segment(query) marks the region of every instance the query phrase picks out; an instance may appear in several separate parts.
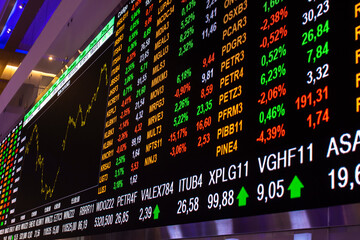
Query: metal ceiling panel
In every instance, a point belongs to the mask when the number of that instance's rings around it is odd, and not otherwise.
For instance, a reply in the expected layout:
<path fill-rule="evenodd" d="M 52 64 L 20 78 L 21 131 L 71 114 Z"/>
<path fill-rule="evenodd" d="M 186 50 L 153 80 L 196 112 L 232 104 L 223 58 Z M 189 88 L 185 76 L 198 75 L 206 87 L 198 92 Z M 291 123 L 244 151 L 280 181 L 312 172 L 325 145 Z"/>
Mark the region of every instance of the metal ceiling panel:
<path fill-rule="evenodd" d="M 22 50 L 23 51 L 29 51 L 31 47 L 34 43 L 37 38 L 56 9 L 61 1 L 62 0 L 45 0 L 38 12 L 36 16 L 27 30 L 23 38 L 18 47 L 18 49 Z"/>

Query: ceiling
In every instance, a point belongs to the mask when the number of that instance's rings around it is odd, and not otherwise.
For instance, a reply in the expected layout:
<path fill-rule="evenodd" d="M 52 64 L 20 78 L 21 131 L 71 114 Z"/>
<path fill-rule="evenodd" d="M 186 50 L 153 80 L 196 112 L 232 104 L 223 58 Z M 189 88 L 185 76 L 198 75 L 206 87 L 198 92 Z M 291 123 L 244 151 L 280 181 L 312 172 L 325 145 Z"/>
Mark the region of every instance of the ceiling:
<path fill-rule="evenodd" d="M 61 76 L 61 70 L 71 63 L 108 21 L 109 17 L 115 14 L 116 9 L 122 0 L 108 0 L 104 1 L 90 0 L 0 0 L 0 139 L 8 132 L 33 104 L 37 97 L 54 81 L 54 76 Z M 52 60 L 48 60 L 51 55 Z"/>

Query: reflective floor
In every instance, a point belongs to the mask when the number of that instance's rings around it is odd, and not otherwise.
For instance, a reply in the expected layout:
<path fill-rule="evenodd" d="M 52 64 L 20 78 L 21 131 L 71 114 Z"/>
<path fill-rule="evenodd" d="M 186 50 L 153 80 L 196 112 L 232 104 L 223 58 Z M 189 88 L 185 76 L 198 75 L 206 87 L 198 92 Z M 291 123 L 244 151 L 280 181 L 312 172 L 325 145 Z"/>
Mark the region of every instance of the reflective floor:
<path fill-rule="evenodd" d="M 326 229 L 319 229 L 292 231 L 279 232 L 250 234 L 234 235 L 227 236 L 209 237 L 187 238 L 182 238 L 189 240 L 356 240 L 360 239 L 360 226 L 351 226 L 347 227 L 338 227 Z M 141 240 L 144 239 L 164 239 L 160 234 L 146 233 L 145 234 L 146 230 L 143 235 L 138 233 L 134 234 L 130 232 L 126 234 L 111 234 L 95 236 L 73 238 L 73 240 L 105 240 L 120 239 L 118 240 L 127 239 Z"/>
<path fill-rule="evenodd" d="M 318 229 L 299 231 L 291 231 L 270 233 L 248 234 L 244 235 L 228 236 L 217 237 L 201 238 L 192 238 L 191 240 L 236 240 L 355 240 L 360 239 L 360 226 L 353 226 L 349 227 L 338 227 L 327 229 Z"/>
<path fill-rule="evenodd" d="M 360 204 L 353 204 L 326 208 L 289 212 L 257 216 L 204 222 L 137 230 L 74 238 L 68 240 L 110 240 L 114 239 L 129 240 L 163 240 L 178 239 L 201 240 L 344 240 L 360 240 Z"/>

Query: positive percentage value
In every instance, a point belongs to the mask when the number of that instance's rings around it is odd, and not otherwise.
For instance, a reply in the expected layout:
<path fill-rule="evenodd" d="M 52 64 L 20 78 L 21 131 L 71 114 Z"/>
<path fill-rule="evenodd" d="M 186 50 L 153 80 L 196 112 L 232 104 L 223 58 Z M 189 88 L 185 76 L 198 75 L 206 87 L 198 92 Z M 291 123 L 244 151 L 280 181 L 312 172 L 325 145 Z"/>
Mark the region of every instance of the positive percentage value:
<path fill-rule="evenodd" d="M 282 106 L 285 104 L 280 104 L 278 105 L 268 109 L 267 111 L 261 111 L 259 115 L 259 122 L 262 124 L 266 124 L 267 122 L 277 118 L 285 116 L 285 108 Z"/>
<path fill-rule="evenodd" d="M 184 16 L 192 9 L 196 6 L 196 1 L 194 0 L 192 0 L 188 2 L 186 6 L 182 8 L 181 15 Z"/>
<path fill-rule="evenodd" d="M 285 76 L 287 71 L 285 67 L 285 63 L 274 68 L 269 70 L 267 73 L 263 73 L 261 76 L 261 85 L 266 85 L 270 82 L 277 79 L 282 77 Z"/>
<path fill-rule="evenodd" d="M 179 49 L 179 57 L 183 56 L 183 55 L 194 47 L 193 39 L 190 40 L 181 47 Z"/>
<path fill-rule="evenodd" d="M 323 45 L 319 45 L 315 48 L 317 49 L 311 49 L 307 51 L 308 57 L 308 63 L 314 62 L 312 63 L 314 63 L 319 59 L 321 59 L 324 55 L 328 55 L 329 51 L 328 41 Z"/>
<path fill-rule="evenodd" d="M 177 204 L 178 204 L 178 207 L 177 214 L 184 214 L 188 215 L 190 213 L 195 212 L 199 210 L 199 197 L 193 197 L 189 199 L 187 199 L 179 200 Z"/>
<path fill-rule="evenodd" d="M 177 83 L 180 84 L 192 76 L 192 71 L 191 67 L 187 69 L 177 76 Z"/>
<path fill-rule="evenodd" d="M 195 12 L 193 12 L 187 16 L 186 17 L 185 19 L 181 21 L 181 30 L 185 28 L 188 25 L 195 20 Z"/>
<path fill-rule="evenodd" d="M 265 2 L 263 6 L 264 10 L 264 12 L 269 12 L 280 3 L 284 2 L 282 1 L 284 0 L 268 0 L 266 1 Z"/>
<path fill-rule="evenodd" d="M 268 36 L 266 36 L 264 37 L 260 46 L 262 48 L 268 48 L 273 44 L 277 42 L 287 36 L 288 32 L 286 28 L 286 25 L 283 25 L 285 26 L 281 27 L 273 32 Z"/>
<path fill-rule="evenodd" d="M 179 42 L 182 43 L 191 36 L 195 33 L 194 27 L 193 25 L 191 26 L 183 32 L 180 36 Z"/>
<path fill-rule="evenodd" d="M 197 131 L 202 131 L 206 129 L 206 128 L 211 126 L 212 119 L 211 116 L 209 116 L 205 118 L 200 120 L 196 123 L 196 127 Z"/>
<path fill-rule="evenodd" d="M 122 188 L 124 186 L 123 181 L 121 178 L 120 180 L 118 180 L 114 182 L 113 183 L 113 190 L 116 190 Z"/>
<path fill-rule="evenodd" d="M 267 18 L 263 20 L 263 24 L 260 29 L 264 31 L 267 30 L 268 30 L 275 24 L 288 17 L 288 12 L 285 5 L 285 7 L 279 10 L 275 13 L 270 16 L 270 18 Z"/>
<path fill-rule="evenodd" d="M 189 92 L 190 92 L 191 88 L 191 82 L 189 82 L 185 84 L 176 90 L 175 93 L 174 97 L 179 98 L 183 95 Z"/>
<path fill-rule="evenodd" d="M 173 147 L 172 148 L 170 154 L 172 157 L 176 157 L 178 155 L 186 152 L 187 150 L 186 142 L 185 142 L 183 143 L 182 143 Z"/>
<path fill-rule="evenodd" d="M 190 104 L 189 97 L 187 97 L 183 99 L 176 103 L 175 102 L 175 107 L 174 112 L 177 113 L 183 109 L 188 107 Z"/>
<path fill-rule="evenodd" d="M 256 141 L 260 142 L 264 144 L 265 144 L 269 141 L 284 137 L 285 137 L 286 132 L 284 128 L 284 124 L 280 124 L 282 125 L 275 126 L 266 130 L 266 135 L 264 130 L 261 132 L 259 137 Z"/>
<path fill-rule="evenodd" d="M 176 142 L 180 139 L 187 137 L 188 135 L 187 127 L 186 127 L 179 129 L 180 130 L 174 132 L 170 134 L 168 141 L 171 142 Z"/>
<path fill-rule="evenodd" d="M 179 125 L 188 121 L 189 119 L 188 112 L 187 112 L 180 114 L 181 115 L 175 117 L 174 119 L 174 123 L 173 125 L 174 127 L 178 127 Z"/>
<path fill-rule="evenodd" d="M 262 105 L 265 104 L 265 105 L 269 103 L 271 101 L 281 97 L 285 96 L 287 91 L 285 87 L 285 83 L 283 83 L 273 88 L 268 90 L 268 92 L 263 92 L 261 93 L 261 97 L 258 101 L 258 103 Z"/>
<path fill-rule="evenodd" d="M 327 107 L 325 110 L 320 110 L 315 113 L 317 114 L 310 114 L 307 119 L 308 123 L 308 127 L 314 129 L 321 124 L 329 121 L 329 111 Z"/>
<path fill-rule="evenodd" d="M 114 175 L 115 178 L 117 178 L 124 175 L 125 174 L 124 167 L 123 167 L 116 169 Z"/>
<path fill-rule="evenodd" d="M 319 103 L 324 100 L 327 100 L 328 98 L 328 86 L 325 86 L 325 88 L 320 88 L 316 90 L 316 98 L 314 98 L 313 93 L 314 92 L 310 92 L 307 94 L 305 94 L 300 97 L 297 98 L 295 102 L 297 109 L 297 110 L 305 108 L 308 106 L 310 106 L 315 107 L 317 103 Z"/>
<path fill-rule="evenodd" d="M 334 169 L 331 170 L 328 175 L 330 178 L 331 189 L 336 189 L 337 187 L 342 188 L 349 188 L 350 190 L 354 190 L 355 184 L 358 186 L 360 185 L 360 164 L 358 164 L 355 169 L 356 170 L 349 170 L 347 167 L 343 166 L 336 170 Z"/>
<path fill-rule="evenodd" d="M 262 67 L 267 67 L 270 63 L 274 62 L 279 59 L 280 59 L 285 56 L 287 52 L 285 44 L 283 45 L 278 47 L 270 51 L 267 55 L 265 53 L 262 57 L 261 62 Z"/>

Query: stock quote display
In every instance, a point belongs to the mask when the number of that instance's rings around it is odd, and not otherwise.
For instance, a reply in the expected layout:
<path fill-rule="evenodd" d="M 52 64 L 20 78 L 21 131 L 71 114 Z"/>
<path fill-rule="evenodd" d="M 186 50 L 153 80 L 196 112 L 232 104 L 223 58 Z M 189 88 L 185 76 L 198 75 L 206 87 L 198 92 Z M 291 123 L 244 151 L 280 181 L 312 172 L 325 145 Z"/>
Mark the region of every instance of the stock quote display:
<path fill-rule="evenodd" d="M 2 143 L 0 150 L 1 170 L 0 234 L 5 239 L 50 239 L 229 218 L 331 206 L 358 202 L 360 195 L 360 89 L 360 1 L 310 0 L 295 1 L 283 0 L 248 1 L 244 0 L 131 0 L 119 8 L 117 13 L 54 85 L 26 115 L 18 127 Z"/>

